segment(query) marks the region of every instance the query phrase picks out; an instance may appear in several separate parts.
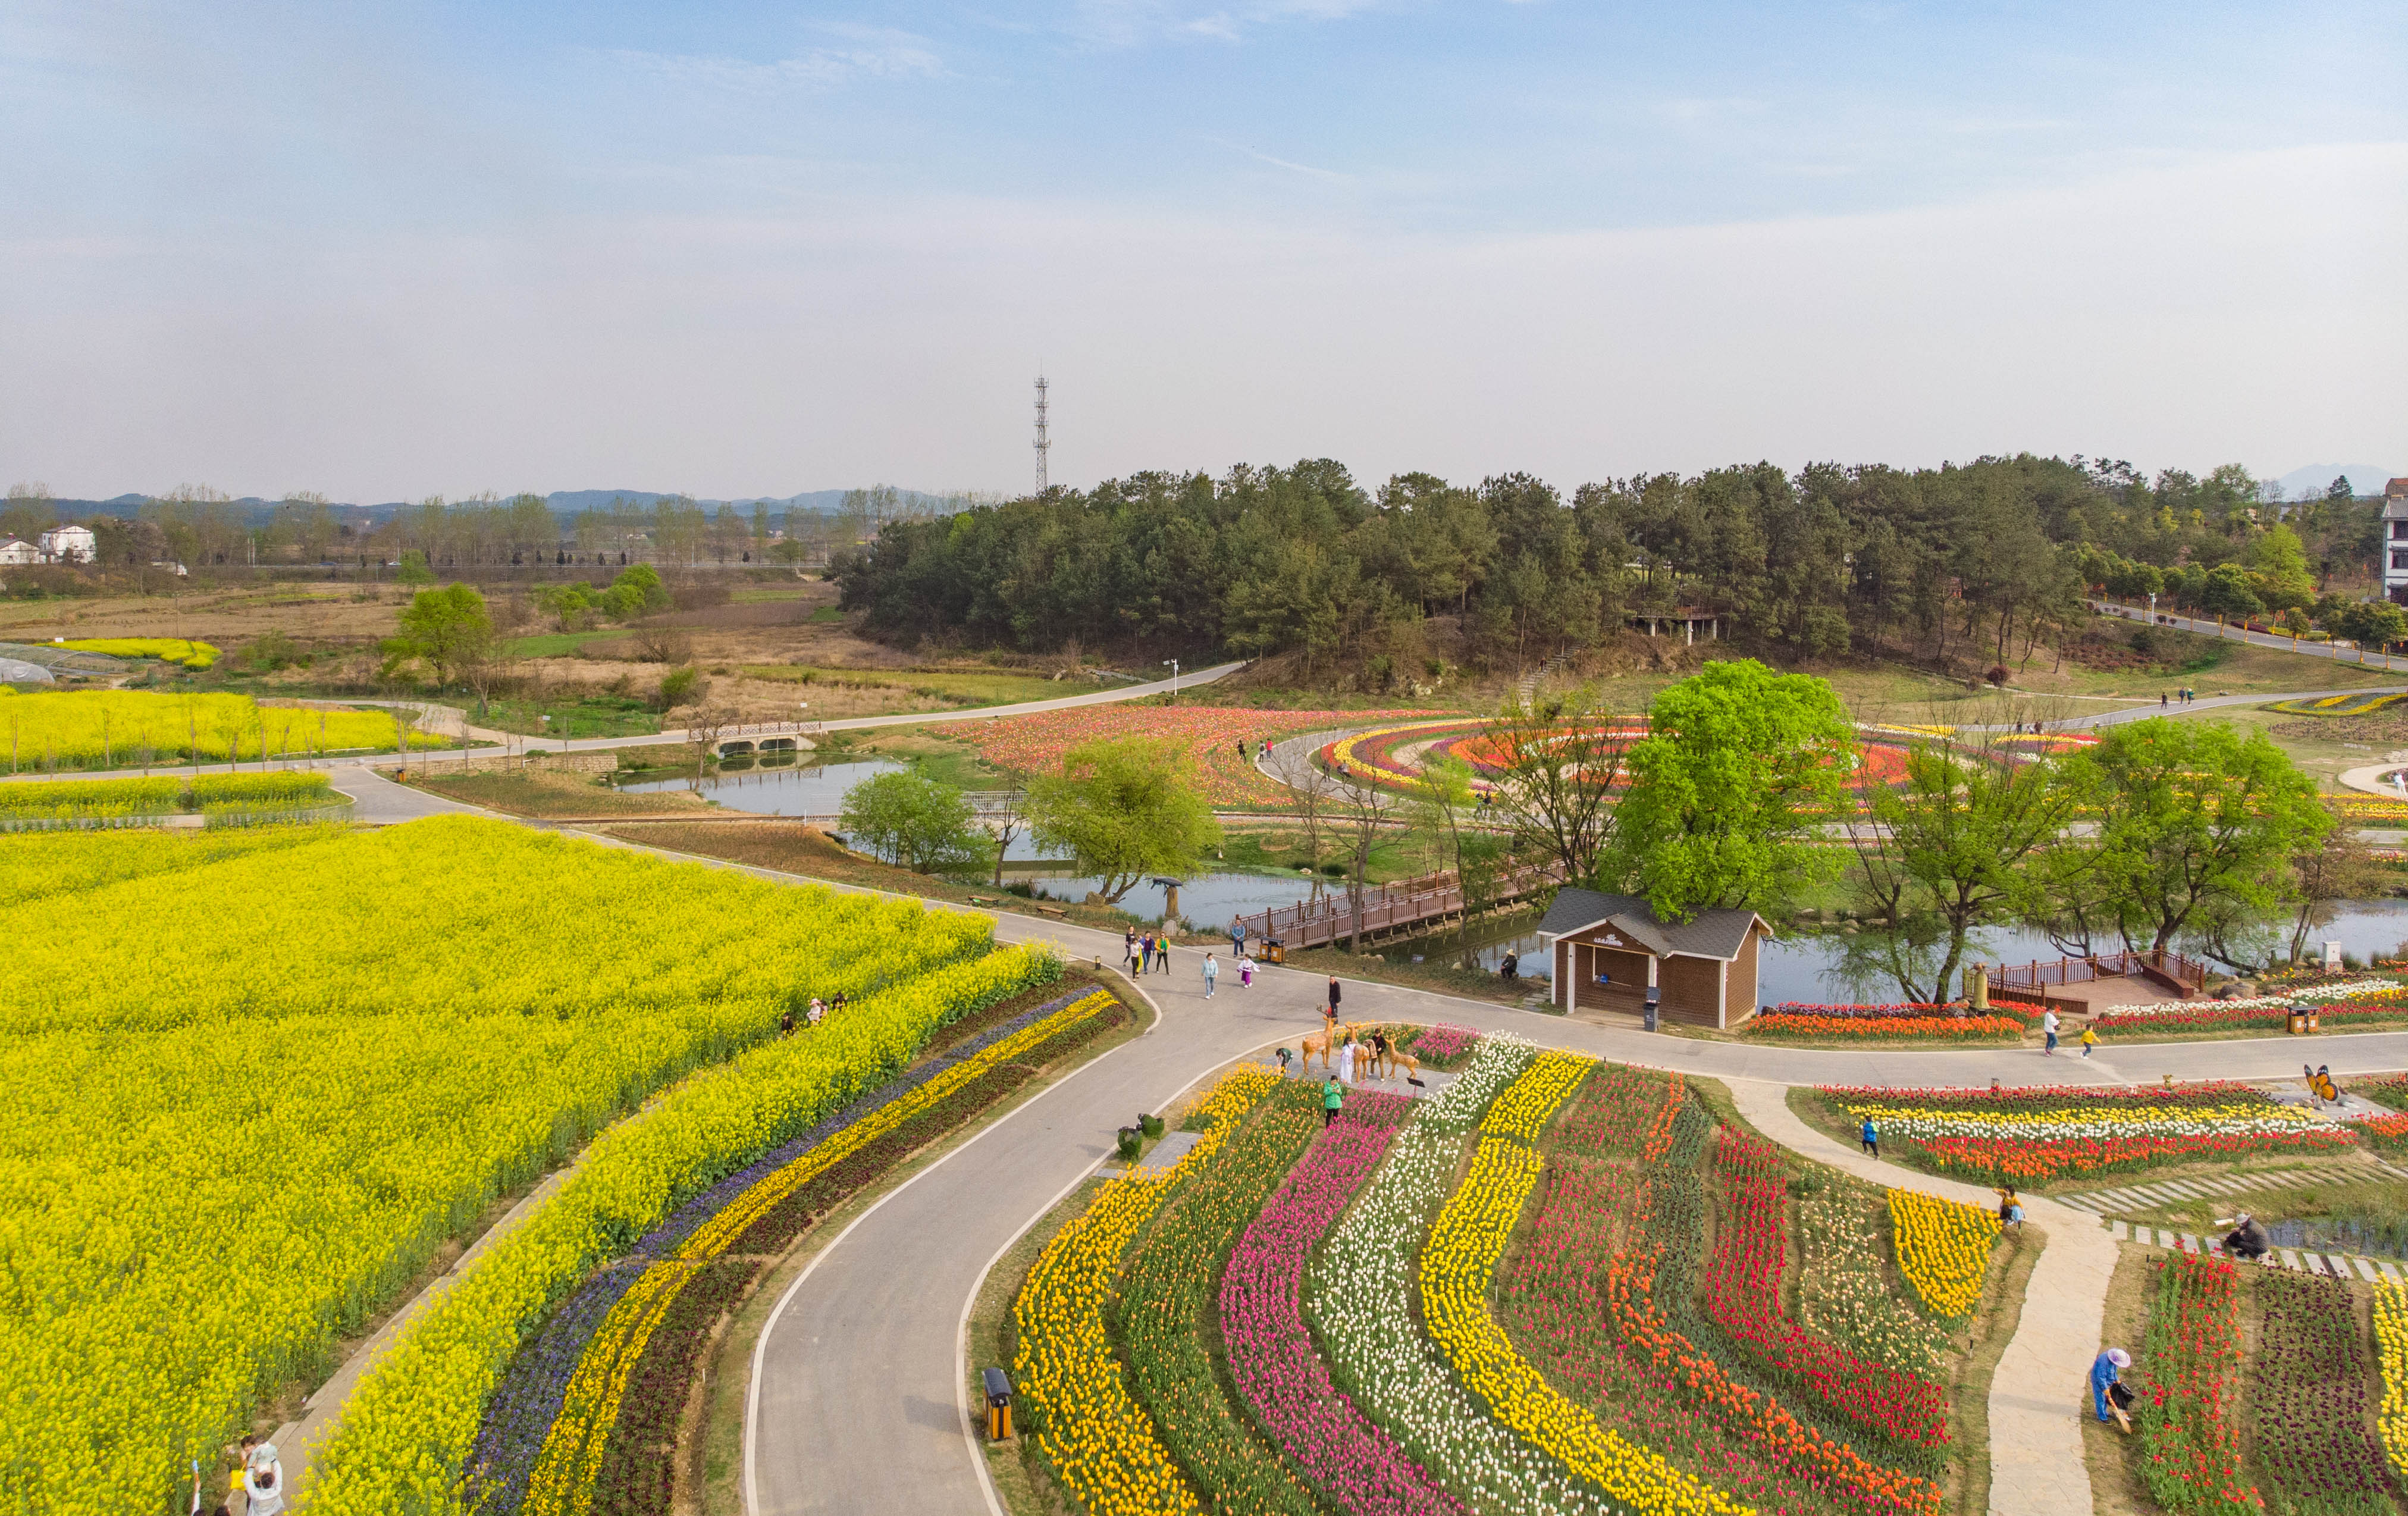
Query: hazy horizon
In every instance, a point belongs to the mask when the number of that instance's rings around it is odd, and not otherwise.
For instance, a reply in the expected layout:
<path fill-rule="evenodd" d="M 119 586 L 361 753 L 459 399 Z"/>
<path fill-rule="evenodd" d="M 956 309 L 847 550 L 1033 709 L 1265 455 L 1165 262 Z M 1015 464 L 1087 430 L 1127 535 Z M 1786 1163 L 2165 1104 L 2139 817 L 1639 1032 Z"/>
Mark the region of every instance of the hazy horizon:
<path fill-rule="evenodd" d="M 1329 455 L 1369 481 L 1416 469 L 1465 480 L 1516 469 L 1565 483 L 1764 459 L 1926 465 L 2016 451 L 2283 474 L 2321 457 L 2408 461 L 2408 311 L 2396 274 L 2408 232 L 2408 12 L 2369 3 L 2119 7 L 1704 6 L 1662 14 L 1534 4 L 1080 0 L 1000 12 L 883 3 L 808 18 L 761 4 L 602 8 L 133 5 L 108 10 L 35 0 L 0 17 L 0 186 L 13 210 L 0 250 L 0 475 L 89 499 L 202 482 L 237 497 L 309 489 L 365 502 L 609 479 L 722 499 L 784 494 L 808 479 L 909 479 L 920 490 L 1026 491 L 1033 378 L 1053 381 L 1055 483 Z"/>

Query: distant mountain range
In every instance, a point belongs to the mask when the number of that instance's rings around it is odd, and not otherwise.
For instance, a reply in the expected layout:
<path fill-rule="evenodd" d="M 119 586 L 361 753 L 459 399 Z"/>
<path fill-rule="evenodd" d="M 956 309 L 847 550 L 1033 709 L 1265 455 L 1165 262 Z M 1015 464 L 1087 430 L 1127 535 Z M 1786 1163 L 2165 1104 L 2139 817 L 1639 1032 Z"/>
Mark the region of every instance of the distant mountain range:
<path fill-rule="evenodd" d="M 849 489 L 806 491 L 783 498 L 759 497 L 729 500 L 697 498 L 696 503 L 709 509 L 730 504 L 749 513 L 755 504 L 767 506 L 773 513 L 832 514 L 840 510 Z M 544 498 L 553 514 L 566 518 L 585 510 L 608 507 L 614 499 L 647 507 L 664 498 L 675 498 L 673 493 L 633 490 L 578 490 L 552 492 Z M 54 502 L 63 519 L 106 513 L 131 518 L 150 498 L 139 494 L 126 494 L 107 499 L 59 499 Z M 368 504 L 339 502 L 331 505 L 338 520 L 354 525 L 382 524 L 417 502 L 391 501 Z M 947 510 L 960 509 L 964 497 L 901 489 L 895 492 L 903 504 Z M 269 515 L 280 502 L 254 497 L 232 500 L 254 524 Z"/>
<path fill-rule="evenodd" d="M 2397 471 L 2368 464 L 2312 464 L 2292 470 L 2277 478 L 2286 498 L 2298 498 L 2303 492 L 2321 495 L 2336 477 L 2347 476 L 2354 493 L 2358 497 L 2381 497 L 2389 479 L 2400 476 Z"/>

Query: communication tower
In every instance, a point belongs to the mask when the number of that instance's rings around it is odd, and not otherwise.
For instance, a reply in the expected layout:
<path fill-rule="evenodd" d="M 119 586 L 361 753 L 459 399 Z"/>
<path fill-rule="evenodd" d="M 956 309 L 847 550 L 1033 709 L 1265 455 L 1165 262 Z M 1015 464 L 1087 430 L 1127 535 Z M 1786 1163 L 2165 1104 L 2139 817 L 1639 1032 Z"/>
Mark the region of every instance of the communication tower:
<path fill-rule="evenodd" d="M 1035 382 L 1035 437 L 1033 444 L 1036 461 L 1036 491 L 1041 496 L 1048 487 L 1048 456 L 1050 446 L 1048 431 L 1048 383 L 1041 373 Z"/>

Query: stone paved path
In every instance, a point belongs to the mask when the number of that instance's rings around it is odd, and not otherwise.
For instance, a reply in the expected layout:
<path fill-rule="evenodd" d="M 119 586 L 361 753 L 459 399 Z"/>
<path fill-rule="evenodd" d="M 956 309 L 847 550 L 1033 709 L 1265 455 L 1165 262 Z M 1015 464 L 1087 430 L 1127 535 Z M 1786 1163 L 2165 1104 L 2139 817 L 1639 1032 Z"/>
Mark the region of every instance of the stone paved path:
<path fill-rule="evenodd" d="M 2028 1195 L 2023 1201 L 2028 1223 L 2045 1234 L 2045 1244 L 2028 1283 L 2020 1322 L 1995 1371 L 1989 1401 L 1990 1510 L 2000 1516 L 2089 1516 L 2094 1508 L 2083 1448 L 2081 1416 L 2086 1413 L 2088 1370 L 2100 1346 L 2105 1298 L 2118 1249 L 2097 1217 Z M 1814 1160 L 1886 1187 L 1911 1189 L 1994 1209 L 1997 1198 L 1990 1189 L 1938 1178 L 1870 1158 L 1809 1125 L 1787 1106 L 1785 1086 L 1743 1080 L 1727 1080 L 1741 1112 L 1768 1136 Z"/>

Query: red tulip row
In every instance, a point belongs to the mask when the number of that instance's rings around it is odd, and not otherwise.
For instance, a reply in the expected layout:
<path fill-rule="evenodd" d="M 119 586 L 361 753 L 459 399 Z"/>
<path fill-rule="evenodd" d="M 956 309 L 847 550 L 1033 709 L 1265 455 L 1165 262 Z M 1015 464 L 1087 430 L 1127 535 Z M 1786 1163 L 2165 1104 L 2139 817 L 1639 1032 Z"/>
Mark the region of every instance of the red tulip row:
<path fill-rule="evenodd" d="M 1658 1206 L 1656 1185 L 1696 1181 L 1688 1168 L 1657 1177 L 1598 1155 L 1639 1157 L 1652 1168 L 1670 1156 L 1675 1120 L 1686 1104 L 1680 1079 L 1607 1064 L 1597 1071 L 1545 1141 L 1549 1161 L 1527 1223 L 1498 1277 L 1498 1315 L 1517 1346 L 1557 1385 L 1632 1439 L 1679 1459 L 1683 1467 L 1770 1515 L 1844 1509 L 1870 1516 L 1935 1516 L 1942 1495 L 1929 1480 L 1873 1463 L 1785 1410 L 1772 1395 L 1733 1382 L 1703 1350 L 1667 1320 L 1651 1296 L 1658 1269 L 1687 1271 L 1667 1256 L 1647 1218 L 1656 1217 L 1693 1235 L 1703 1216 L 1689 1208 Z"/>
<path fill-rule="evenodd" d="M 2355 1141 L 2348 1132 L 2337 1129 L 2304 1129 L 2296 1133 L 2192 1136 L 2086 1137 L 2058 1142 L 1965 1137 L 1932 1138 L 1922 1144 L 1937 1169 L 1982 1177 L 2042 1183 L 2062 1177 L 2100 1176 L 2143 1169 L 2162 1163 L 2238 1157 L 2259 1152 L 2346 1148 Z"/>
<path fill-rule="evenodd" d="M 1785 1261 L 1784 1179 L 1777 1149 L 1765 1141 L 1725 1128 L 1715 1149 L 1721 1203 L 1714 1230 L 1714 1249 L 1702 1282 L 1707 1316 L 1770 1368 L 1793 1379 L 1852 1422 L 1901 1442 L 1935 1448 L 1949 1441 L 1947 1391 L 1819 1338 L 1780 1312 L 1781 1286 Z"/>
<path fill-rule="evenodd" d="M 1773 1012 L 1754 1017 L 1744 1028 L 1749 1034 L 1877 1038 L 1926 1038 L 1933 1040 L 1972 1040 L 2022 1035 L 2028 1024 L 2019 1018 L 1986 1016 L 1941 1016 L 1862 1018 Z"/>
<path fill-rule="evenodd" d="M 2151 1320 L 2142 1351 L 2137 1410 L 2143 1476 L 2157 1503 L 2175 1512 L 2237 1512 L 2262 1509 L 2262 1501 L 2242 1474 L 2243 1440 L 2237 1420 L 2241 1398 L 2235 1378 L 2242 1350 L 2235 1267 L 2230 1262 L 2179 1252 L 2159 1265 Z"/>
<path fill-rule="evenodd" d="M 2221 1031 L 2284 1028 L 2292 1011 L 2286 1005 L 2223 1007 L 2211 1003 L 2155 1013 L 2105 1013 L 2091 1024 L 2103 1034 L 2120 1032 Z M 2395 1002 L 2370 1003 L 2351 1003 L 2322 1005 L 2314 1008 L 2321 1025 L 2393 1022 L 2408 1018 L 2408 1006 Z"/>

